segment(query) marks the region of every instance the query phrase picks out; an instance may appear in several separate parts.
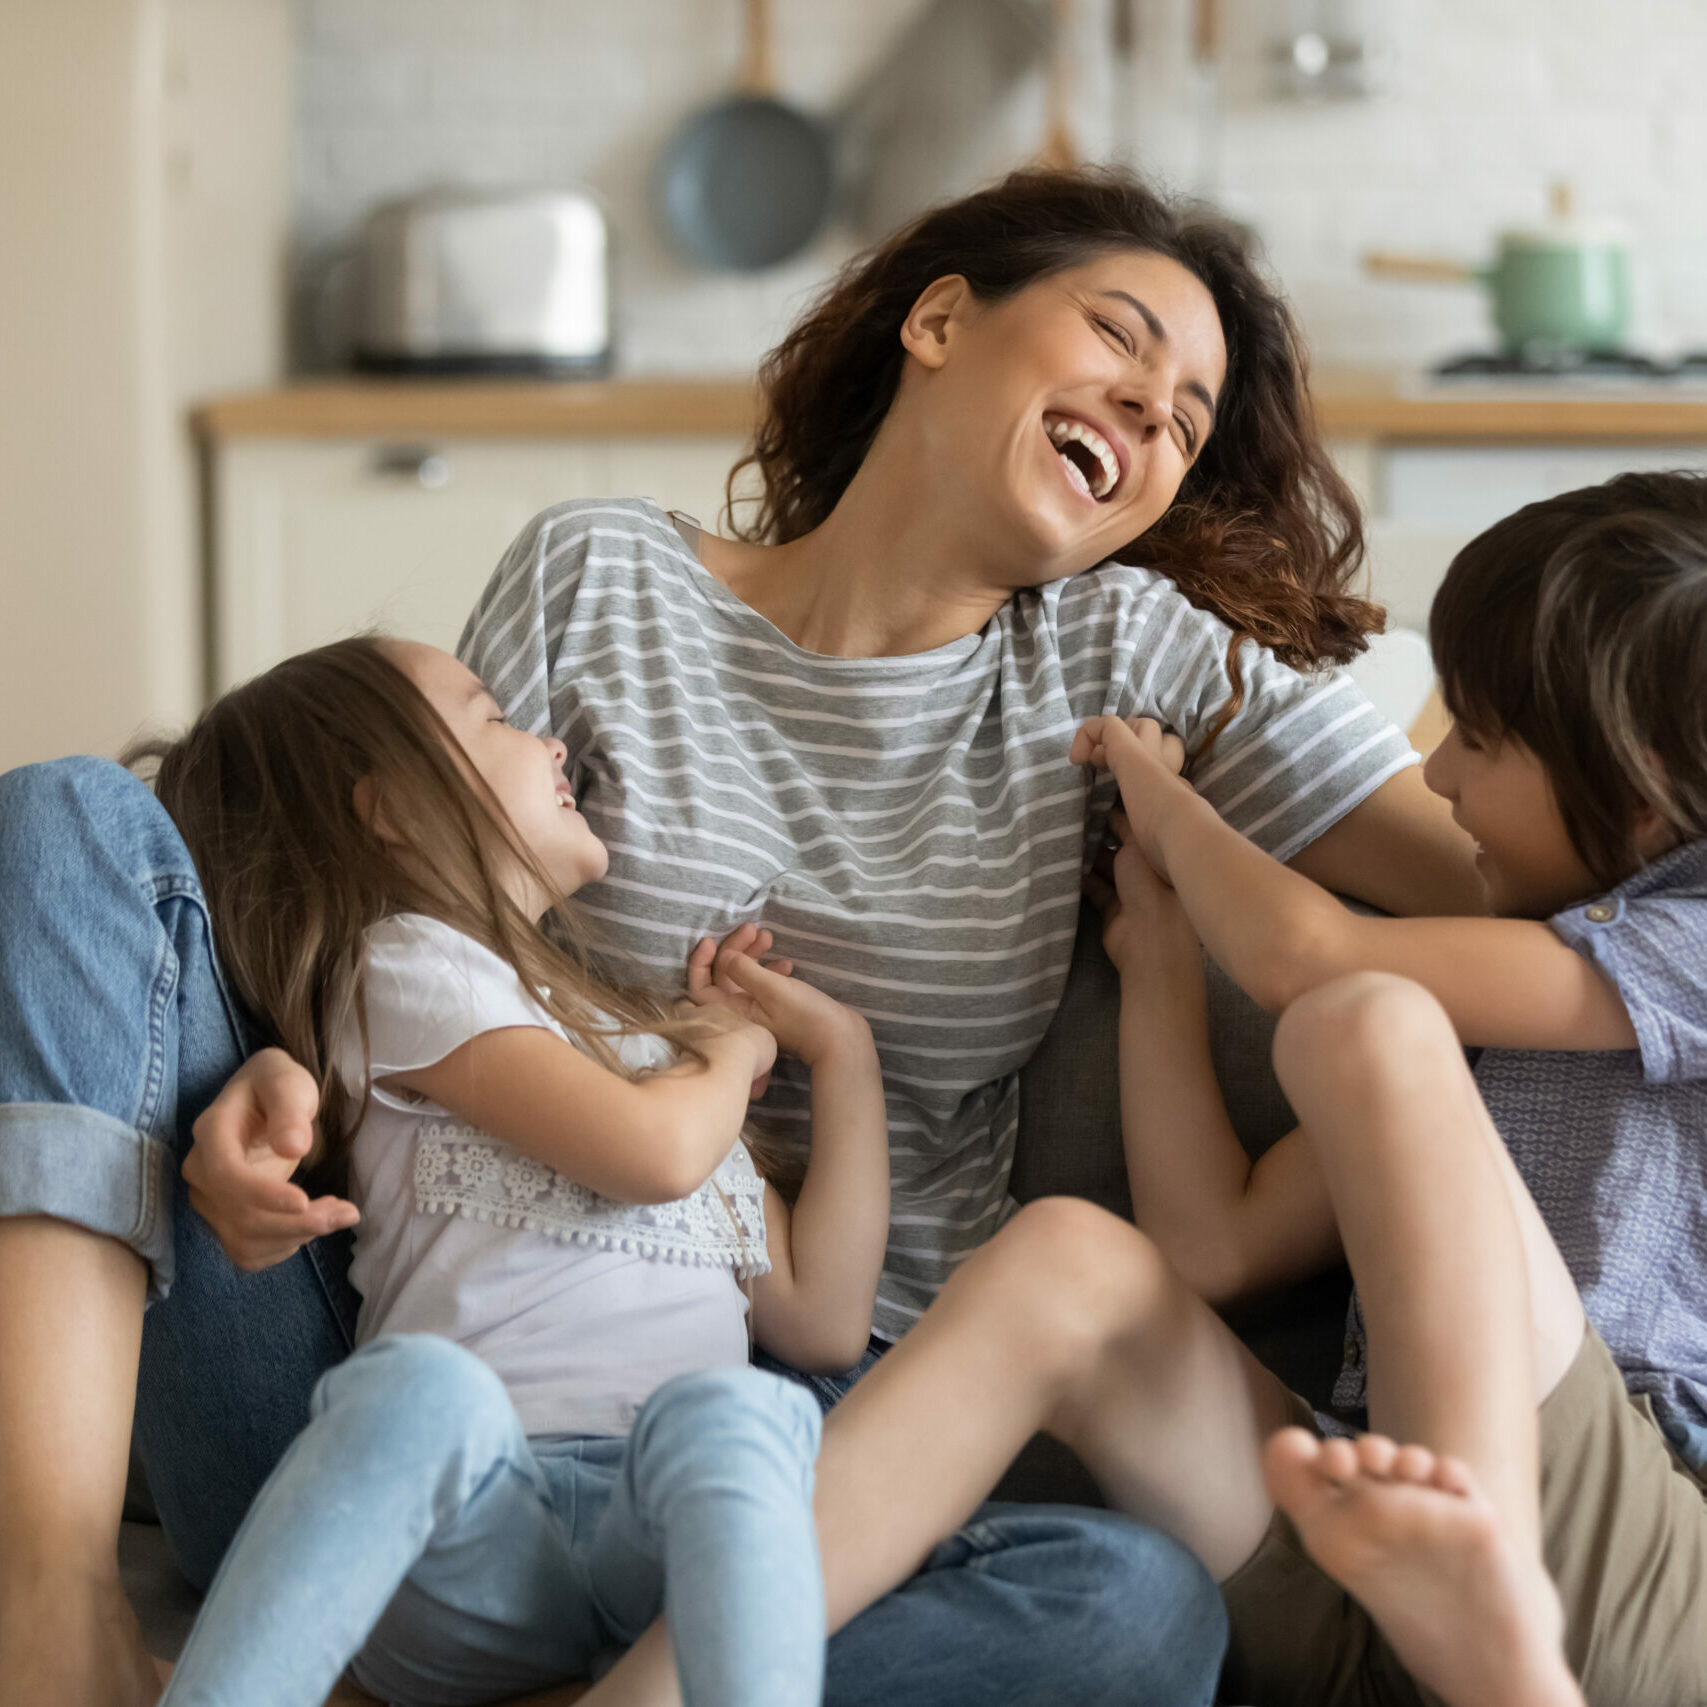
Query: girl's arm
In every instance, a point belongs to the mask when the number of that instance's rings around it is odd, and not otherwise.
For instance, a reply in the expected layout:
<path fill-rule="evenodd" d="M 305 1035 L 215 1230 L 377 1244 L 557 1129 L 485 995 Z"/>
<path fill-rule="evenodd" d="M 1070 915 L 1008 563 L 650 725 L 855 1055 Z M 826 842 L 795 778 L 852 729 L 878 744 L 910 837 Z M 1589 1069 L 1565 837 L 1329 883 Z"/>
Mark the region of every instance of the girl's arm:
<path fill-rule="evenodd" d="M 766 1228 L 771 1271 L 754 1284 L 754 1334 L 766 1350 L 802 1369 L 837 1373 L 855 1364 L 867 1347 L 889 1221 L 889 1164 L 886 1108 L 878 1056 L 865 1019 L 822 992 L 791 978 L 787 961 L 766 968 L 755 957 L 769 946 L 768 935 L 744 925 L 717 948 L 707 940 L 688 962 L 691 999 L 733 1005 L 774 1032 L 780 1046 L 805 1061 L 811 1072 L 812 1119 L 809 1163 L 792 1212 L 774 1186 L 766 1189 Z"/>
<path fill-rule="evenodd" d="M 1093 877 L 1088 886 L 1104 917 L 1104 945 L 1122 980 L 1119 1034 L 1122 1127 L 1135 1221 L 1199 1295 L 1214 1306 L 1315 1273 L 1339 1256 L 1340 1248 L 1332 1206 L 1311 1151 L 1296 1131 L 1280 1139 L 1253 1165 L 1232 1127 L 1212 1067 L 1201 947 L 1177 897 L 1156 877 L 1135 847 L 1128 845 L 1114 859 L 1113 885 Z"/>
<path fill-rule="evenodd" d="M 733 1014 L 709 1016 L 707 1034 L 699 1043 L 707 1063 L 687 1062 L 643 1080 L 631 1081 L 593 1061 L 556 1033 L 543 1028 L 513 1027 L 480 1034 L 430 1066 L 391 1076 L 386 1083 L 427 1097 L 500 1141 L 612 1199 L 637 1203 L 669 1202 L 689 1195 L 708 1179 L 739 1136 L 753 1084 L 774 1062 L 775 1040 L 761 1027 Z"/>
<path fill-rule="evenodd" d="M 1281 865 L 1233 829 L 1158 757 L 1161 733 L 1151 724 L 1136 732 L 1115 718 L 1097 718 L 1080 728 L 1070 757 L 1114 769 L 1126 814 L 1121 826 L 1156 871 L 1173 886 L 1210 955 L 1262 1006 L 1278 1012 L 1309 989 L 1354 970 L 1388 971 L 1416 980 L 1440 1000 L 1465 1043 L 1505 1048 L 1581 1050 L 1633 1048 L 1637 1042 L 1625 1005 L 1610 981 L 1539 921 L 1486 918 L 1380 919 L 1355 915 L 1309 879 Z"/>

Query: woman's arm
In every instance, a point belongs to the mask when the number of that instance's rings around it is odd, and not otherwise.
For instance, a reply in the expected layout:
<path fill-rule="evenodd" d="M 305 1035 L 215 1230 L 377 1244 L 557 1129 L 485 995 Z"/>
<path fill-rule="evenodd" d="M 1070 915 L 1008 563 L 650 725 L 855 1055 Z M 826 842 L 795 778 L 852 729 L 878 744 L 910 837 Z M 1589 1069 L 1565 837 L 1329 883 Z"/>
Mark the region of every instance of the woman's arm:
<path fill-rule="evenodd" d="M 1332 1206 L 1310 1150 L 1296 1131 L 1279 1140 L 1253 1166 L 1228 1119 L 1211 1060 L 1201 946 L 1177 897 L 1153 872 L 1135 847 L 1128 845 L 1115 858 L 1112 885 L 1094 877 L 1088 886 L 1104 918 L 1104 945 L 1122 980 L 1119 1033 L 1122 1130 L 1136 1222 L 1200 1296 L 1216 1306 L 1318 1272 L 1340 1253 Z"/>
<path fill-rule="evenodd" d="M 1156 871 L 1174 887 L 1209 953 L 1260 1005 L 1278 1012 L 1308 989 L 1355 970 L 1387 971 L 1414 979 L 1440 999 L 1464 1042 L 1492 1047 L 1579 1050 L 1632 1048 L 1636 1040 L 1627 1011 L 1614 985 L 1541 922 L 1486 918 L 1379 919 L 1355 915 L 1309 879 L 1279 864 L 1230 827 L 1157 757 L 1161 733 L 1151 724 L 1138 733 L 1113 718 L 1088 722 L 1075 737 L 1071 758 L 1114 769 L 1126 812 L 1121 826 Z"/>
<path fill-rule="evenodd" d="M 707 1180 L 739 1136 L 752 1087 L 774 1061 L 775 1041 L 762 1027 L 727 1014 L 699 1042 L 707 1063 L 687 1062 L 643 1080 L 630 1081 L 598 1064 L 554 1032 L 542 1028 L 514 1027 L 486 1032 L 463 1044 L 437 1063 L 390 1077 L 386 1083 L 425 1096 L 499 1140 L 608 1197 L 634 1203 L 669 1202 L 689 1195 Z"/>
<path fill-rule="evenodd" d="M 766 1350 L 802 1369 L 838 1373 L 856 1363 L 869 1342 L 876 1289 L 887 1241 L 889 1206 L 887 1115 L 878 1056 L 865 1020 L 821 991 L 792 979 L 787 961 L 764 967 L 755 957 L 769 946 L 768 934 L 744 925 L 715 950 L 708 939 L 689 961 L 689 998 L 731 1005 L 773 1031 L 780 1045 L 810 1067 L 812 1106 L 811 1147 L 807 1169 L 792 1212 L 775 1188 L 766 1187 L 766 1222 L 771 1271 L 755 1283 L 754 1336 Z"/>

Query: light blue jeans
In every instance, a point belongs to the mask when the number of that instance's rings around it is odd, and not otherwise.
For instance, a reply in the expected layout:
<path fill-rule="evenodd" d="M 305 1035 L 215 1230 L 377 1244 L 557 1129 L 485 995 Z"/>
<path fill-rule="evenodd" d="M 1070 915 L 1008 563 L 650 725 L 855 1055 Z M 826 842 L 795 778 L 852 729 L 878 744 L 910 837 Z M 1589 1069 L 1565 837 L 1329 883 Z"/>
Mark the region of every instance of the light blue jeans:
<path fill-rule="evenodd" d="M 151 1304 L 145 1323 L 135 1429 L 149 1483 L 177 1558 L 198 1586 L 209 1584 L 258 1491 L 305 1425 L 317 1380 L 349 1355 L 357 1299 L 347 1283 L 348 1240 L 324 1240 L 262 1274 L 237 1272 L 188 1203 L 177 1171 L 194 1121 L 255 1041 L 218 970 L 197 875 L 176 829 L 145 788 L 109 761 L 77 758 L 0 774 L 0 1215 L 50 1214 L 128 1243 L 149 1263 Z M 1078 1508 L 989 1504 L 933 1553 L 921 1573 L 838 1632 L 828 1643 L 825 1703 L 841 1707 L 1208 1707 L 1225 1647 L 1225 1615 L 1213 1583 L 1192 1555 L 1167 1537 L 1115 1515 Z"/>
<path fill-rule="evenodd" d="M 461 1707 L 587 1675 L 601 1654 L 628 1646 L 666 1606 L 686 1707 L 816 1707 L 824 1679 L 824 1601 L 811 1506 L 820 1409 L 800 1386 L 746 1367 L 673 1379 L 646 1401 L 628 1438 L 558 1436 L 528 1440 L 500 1380 L 472 1353 L 433 1335 L 379 1338 L 319 1380 L 309 1423 L 261 1492 L 224 1560 L 166 1693 L 162 1707 L 291 1707 L 322 1700 L 350 1661 L 363 1688 L 398 1707 Z"/>

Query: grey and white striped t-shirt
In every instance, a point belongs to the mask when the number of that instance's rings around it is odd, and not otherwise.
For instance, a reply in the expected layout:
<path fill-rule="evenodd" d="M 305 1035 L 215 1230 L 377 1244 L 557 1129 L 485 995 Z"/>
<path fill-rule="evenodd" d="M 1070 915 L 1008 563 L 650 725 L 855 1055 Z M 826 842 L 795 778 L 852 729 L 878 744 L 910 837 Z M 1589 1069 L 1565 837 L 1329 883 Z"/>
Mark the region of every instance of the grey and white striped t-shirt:
<path fill-rule="evenodd" d="M 1037 1046 L 1060 997 L 1072 950 L 1085 861 L 1103 834 L 1113 790 L 1066 759 L 1077 723 L 1098 713 L 1155 715 L 1191 743 L 1227 702 L 1226 629 L 1152 571 L 1111 564 L 1014 596 L 981 631 L 920 655 L 852 659 L 805 652 L 708 574 L 662 511 L 648 501 L 566 503 L 540 514 L 510 547 L 468 623 L 460 651 L 518 725 L 565 740 L 579 803 L 612 855 L 608 875 L 578 897 L 622 962 L 653 981 L 678 982 L 691 944 L 751 919 L 765 923 L 801 973 L 870 1021 L 884 1067 L 892 1151 L 892 1228 L 875 1325 L 885 1338 L 905 1333 L 953 1267 L 1004 1220 L 1017 1117 L 1016 1073 Z M 1343 676 L 1304 677 L 1251 644 L 1242 655 L 1248 699 L 1191 779 L 1232 824 L 1284 860 L 1415 759 L 1406 741 Z M 810 1109 L 805 1071 L 783 1060 L 761 1115 L 805 1143 Z"/>

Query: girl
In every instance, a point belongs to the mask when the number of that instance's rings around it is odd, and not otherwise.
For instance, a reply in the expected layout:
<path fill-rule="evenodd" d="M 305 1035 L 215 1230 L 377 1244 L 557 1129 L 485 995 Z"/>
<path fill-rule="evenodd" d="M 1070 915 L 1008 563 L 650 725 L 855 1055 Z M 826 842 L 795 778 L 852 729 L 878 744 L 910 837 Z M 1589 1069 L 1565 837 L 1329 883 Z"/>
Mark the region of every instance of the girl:
<path fill-rule="evenodd" d="M 1074 738 L 1073 758 L 1113 768 L 1126 813 L 1114 891 L 1103 889 L 1108 949 L 1121 970 L 1124 1127 L 1140 1224 L 1210 1303 L 1305 1272 L 1345 1252 L 1358 1286 L 1334 1416 L 1319 1418 L 1243 1355 L 1202 1305 L 1179 1310 L 1174 1335 L 1224 1378 L 1189 1385 L 1176 1424 L 1215 1467 L 1181 1533 L 1226 1537 L 1206 1558 L 1221 1577 L 1233 1624 L 1227 1689 L 1280 1707 L 1418 1704 L 1434 1692 L 1460 1707 L 1700 1707 L 1707 1685 L 1707 977 L 1707 476 L 1637 474 L 1530 506 L 1475 539 L 1454 561 L 1432 609 L 1432 645 L 1455 725 L 1428 762 L 1427 779 L 1474 838 L 1494 919 L 1361 918 L 1236 834 L 1176 774 L 1179 749 L 1155 726 L 1092 720 Z M 1280 1020 L 1275 1062 L 1302 1127 L 1251 1165 L 1233 1135 L 1207 1065 L 1197 940 Z M 1256 1440 L 1294 1421 L 1268 1448 L 1268 1493 L 1250 1476 Z M 1321 1444 L 1366 1419 L 1380 1434 Z M 1473 1076 L 1460 1045 L 1483 1046 Z"/>
<path fill-rule="evenodd" d="M 600 981 L 564 901 L 607 864 L 563 777 L 563 745 L 511 728 L 481 684 L 447 653 L 359 638 L 295 658 L 219 702 L 161 759 L 156 789 L 195 853 L 227 972 L 248 1009 L 316 1076 L 324 1133 L 314 1170 L 348 1185 L 360 1213 L 352 1275 L 364 1297 L 356 1354 L 319 1384 L 312 1420 L 260 1497 L 219 1574 L 166 1695 L 169 1703 L 318 1703 L 351 1659 L 363 1687 L 393 1703 L 488 1700 L 586 1673 L 599 1651 L 631 1645 L 668 1601 L 676 1666 L 690 1704 L 814 1704 L 822 1693 L 824 1604 L 810 1505 L 820 1411 L 804 1388 L 750 1368 L 740 1280 L 751 1280 L 752 1337 L 805 1369 L 845 1369 L 865 1347 L 887 1220 L 887 1139 L 881 1081 L 868 1026 L 847 1008 L 757 961 L 770 939 L 750 926 L 695 952 L 688 971 L 694 1011 L 678 1015 Z M 793 1210 L 758 1177 L 738 1134 L 780 1044 L 809 1065 L 814 1101 L 811 1156 Z M 592 1699 L 622 1699 L 629 1669 L 620 1665 Z"/>

